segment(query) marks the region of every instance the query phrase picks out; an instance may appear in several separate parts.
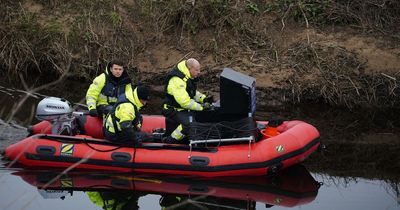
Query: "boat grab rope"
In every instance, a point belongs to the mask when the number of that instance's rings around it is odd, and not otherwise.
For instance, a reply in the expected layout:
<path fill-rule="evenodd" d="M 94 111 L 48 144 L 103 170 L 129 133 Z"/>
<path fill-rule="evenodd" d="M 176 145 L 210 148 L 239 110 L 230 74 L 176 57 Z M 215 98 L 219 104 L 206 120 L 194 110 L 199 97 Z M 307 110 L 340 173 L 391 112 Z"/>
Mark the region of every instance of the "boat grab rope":
<path fill-rule="evenodd" d="M 90 148 L 96 151 L 101 152 L 111 152 L 119 149 L 123 147 L 121 144 L 121 146 L 117 146 L 114 148 L 106 150 L 102 150 L 95 148 L 92 146 L 86 141 L 83 142 Z M 136 153 L 137 147 L 136 149 L 136 145 L 135 143 L 134 148 L 133 160 L 133 164 L 135 161 Z M 85 138 L 84 140 L 86 140 Z"/>
<path fill-rule="evenodd" d="M 104 150 L 98 149 L 90 145 L 86 140 L 86 139 L 85 137 L 83 142 L 90 148 L 96 151 L 101 152 L 111 152 L 119 149 L 123 147 L 124 146 L 116 146 L 115 148 Z"/>

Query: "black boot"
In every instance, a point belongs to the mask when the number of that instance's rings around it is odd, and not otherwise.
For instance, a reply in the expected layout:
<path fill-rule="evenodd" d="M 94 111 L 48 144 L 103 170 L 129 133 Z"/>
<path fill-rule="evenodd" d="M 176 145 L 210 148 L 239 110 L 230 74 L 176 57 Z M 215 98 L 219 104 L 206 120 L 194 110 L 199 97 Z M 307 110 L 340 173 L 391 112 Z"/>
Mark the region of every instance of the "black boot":
<path fill-rule="evenodd" d="M 170 136 L 168 136 L 162 139 L 163 144 L 164 143 L 171 144 L 176 144 L 177 142 L 178 141 L 174 138 Z"/>

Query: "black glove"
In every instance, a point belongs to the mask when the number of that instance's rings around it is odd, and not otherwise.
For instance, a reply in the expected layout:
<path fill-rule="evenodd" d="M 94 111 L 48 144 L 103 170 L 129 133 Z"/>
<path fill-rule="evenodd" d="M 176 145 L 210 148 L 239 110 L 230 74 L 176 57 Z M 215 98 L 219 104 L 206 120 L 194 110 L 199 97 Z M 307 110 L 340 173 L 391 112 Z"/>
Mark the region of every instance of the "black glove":
<path fill-rule="evenodd" d="M 157 142 L 161 142 L 162 138 L 163 138 L 163 134 L 159 133 L 153 133 L 152 136 L 154 141 Z"/>
<path fill-rule="evenodd" d="M 143 123 L 143 119 L 142 115 L 138 114 L 140 115 L 136 116 L 138 118 L 137 123 L 135 126 L 137 128 L 134 128 L 138 131 L 140 131 L 142 127 Z"/>
<path fill-rule="evenodd" d="M 101 105 L 97 107 L 98 113 L 98 115 L 106 115 L 111 112 L 112 108 L 112 105 Z"/>
<path fill-rule="evenodd" d="M 89 115 L 93 117 L 98 117 L 98 114 L 97 109 L 92 109 L 90 110 L 89 111 Z"/>
<path fill-rule="evenodd" d="M 207 97 L 202 101 L 205 103 L 210 103 L 210 104 L 214 102 L 214 99 L 212 95 Z"/>
<path fill-rule="evenodd" d="M 204 103 L 202 104 L 203 110 L 211 110 L 212 109 L 212 105 L 209 103 Z"/>
<path fill-rule="evenodd" d="M 129 128 L 122 128 L 119 136 L 119 141 L 124 142 L 132 142 L 136 143 L 136 133 L 132 127 L 127 127 Z"/>

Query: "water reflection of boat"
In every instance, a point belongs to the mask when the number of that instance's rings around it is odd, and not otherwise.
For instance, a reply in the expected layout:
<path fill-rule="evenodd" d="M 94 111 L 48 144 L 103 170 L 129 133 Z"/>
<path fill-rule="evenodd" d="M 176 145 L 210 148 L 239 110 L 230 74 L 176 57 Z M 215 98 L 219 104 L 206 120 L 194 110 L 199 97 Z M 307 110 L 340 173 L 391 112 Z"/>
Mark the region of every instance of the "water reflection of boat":
<path fill-rule="evenodd" d="M 87 191 L 100 193 L 102 195 L 112 195 L 116 194 L 120 196 L 124 195 L 129 196 L 136 195 L 157 194 L 162 196 L 165 205 L 171 205 L 171 202 L 166 202 L 172 198 L 180 197 L 181 202 L 190 198 L 192 202 L 197 202 L 203 205 L 212 205 L 225 205 L 234 204 L 241 205 L 258 202 L 264 203 L 268 206 L 273 205 L 291 207 L 308 203 L 314 200 L 317 194 L 320 185 L 302 165 L 292 167 L 275 176 L 267 178 L 262 176 L 256 177 L 239 177 L 201 178 L 169 176 L 135 175 L 116 173 L 90 173 L 77 171 L 60 175 L 59 173 L 46 171 L 19 171 L 14 173 L 14 175 L 20 176 L 23 180 L 41 190 L 54 191 L 58 192 L 63 191 Z"/>

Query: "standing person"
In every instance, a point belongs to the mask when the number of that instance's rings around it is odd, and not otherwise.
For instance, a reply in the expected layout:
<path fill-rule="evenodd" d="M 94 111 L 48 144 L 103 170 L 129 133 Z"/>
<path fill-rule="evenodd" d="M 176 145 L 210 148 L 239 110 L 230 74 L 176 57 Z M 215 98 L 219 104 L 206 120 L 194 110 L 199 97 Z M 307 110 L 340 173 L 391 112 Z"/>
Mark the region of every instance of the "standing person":
<path fill-rule="evenodd" d="M 205 109 L 210 109 L 213 101 L 212 96 L 208 97 L 197 90 L 197 83 L 201 67 L 199 62 L 193 58 L 189 58 L 189 59 L 182 61 L 168 73 L 165 82 L 165 88 L 166 98 L 163 107 L 163 114 L 166 118 L 167 135 L 172 131 L 171 135 L 164 139 L 164 143 L 182 143 L 182 139 L 188 134 L 189 125 L 191 116 L 194 121 L 194 111 L 201 111 Z"/>
<path fill-rule="evenodd" d="M 117 101 L 118 95 L 130 90 L 131 88 L 131 80 L 128 75 L 126 71 L 124 71 L 123 63 L 120 61 L 111 61 L 107 66 L 104 73 L 101 74 L 94 79 L 92 84 L 88 88 L 86 96 L 86 101 L 90 115 L 94 117 L 100 116 L 101 117 L 105 116 L 111 109 L 113 104 Z"/>
<path fill-rule="evenodd" d="M 120 95 L 117 102 L 114 106 L 109 114 L 105 118 L 103 123 L 104 127 L 105 138 L 111 141 L 122 142 L 133 141 L 134 144 L 137 144 L 139 139 L 138 138 L 142 123 L 142 117 L 139 111 L 143 106 L 145 106 L 150 99 L 149 89 L 145 86 L 139 86 L 132 91 L 132 90 Z"/>

